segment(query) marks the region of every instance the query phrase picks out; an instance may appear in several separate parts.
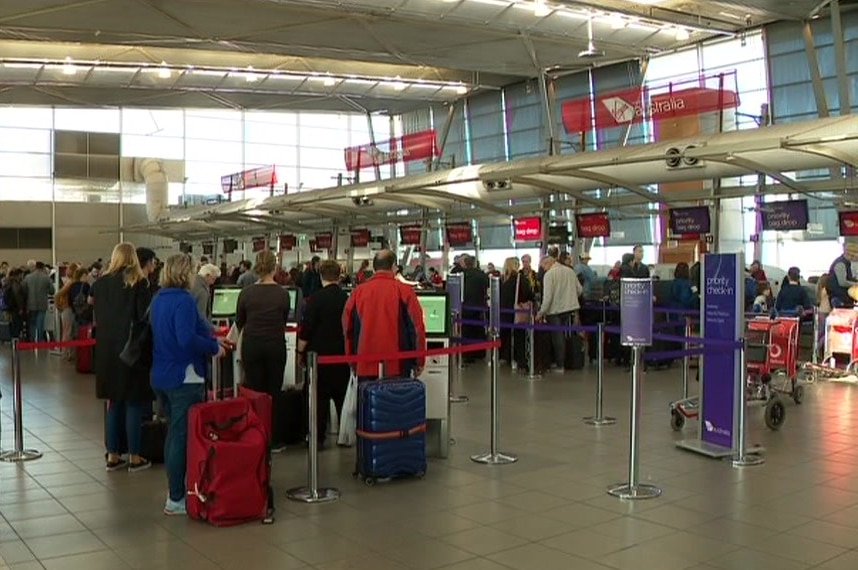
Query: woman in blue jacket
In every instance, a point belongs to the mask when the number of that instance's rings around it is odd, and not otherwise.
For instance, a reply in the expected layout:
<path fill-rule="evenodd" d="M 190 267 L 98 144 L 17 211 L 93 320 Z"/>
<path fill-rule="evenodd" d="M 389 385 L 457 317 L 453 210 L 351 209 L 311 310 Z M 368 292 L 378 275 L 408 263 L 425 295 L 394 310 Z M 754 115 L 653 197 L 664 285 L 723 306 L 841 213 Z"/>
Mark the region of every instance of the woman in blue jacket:
<path fill-rule="evenodd" d="M 166 515 L 186 515 L 185 500 L 186 451 L 188 430 L 188 412 L 191 406 L 203 401 L 208 359 L 213 355 L 224 356 L 224 350 L 212 335 L 211 327 L 202 319 L 190 290 L 194 282 L 193 265 L 189 255 L 179 254 L 168 258 L 161 272 L 161 288 L 151 304 L 150 314 L 153 337 L 153 361 L 151 381 L 169 423 L 164 455 L 169 485 L 169 494 L 164 509 Z"/>
<path fill-rule="evenodd" d="M 697 298 L 690 277 L 690 269 L 688 264 L 684 262 L 677 263 L 674 273 L 674 279 L 671 285 L 671 304 L 673 308 L 682 309 L 693 309 L 697 308 Z"/>

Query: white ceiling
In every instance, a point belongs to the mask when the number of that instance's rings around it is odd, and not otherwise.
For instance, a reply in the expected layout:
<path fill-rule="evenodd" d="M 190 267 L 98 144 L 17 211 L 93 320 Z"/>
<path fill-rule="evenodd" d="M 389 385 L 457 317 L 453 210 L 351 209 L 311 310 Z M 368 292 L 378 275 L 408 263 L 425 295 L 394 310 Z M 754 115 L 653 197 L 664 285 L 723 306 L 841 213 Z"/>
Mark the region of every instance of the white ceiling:
<path fill-rule="evenodd" d="M 556 66 L 569 73 L 593 64 L 576 56 L 587 46 L 587 20 L 592 16 L 596 46 L 606 53 L 597 65 L 643 57 L 703 39 L 739 33 L 746 27 L 777 19 L 807 17 L 820 0 L 598 0 L 548 2 L 544 13 L 527 0 L 77 0 L 0 1 L 0 61 L 18 64 L 0 66 L 0 103 L 154 106 L 217 106 L 243 108 L 303 108 L 398 111 L 421 103 L 456 99 L 462 92 L 445 84 L 464 84 L 473 90 L 498 88 Z M 339 79 L 331 85 L 283 78 L 290 73 L 334 75 Z M 62 73 L 59 64 L 67 57 L 90 63 L 73 76 Z M 168 81 L 145 70 L 164 61 L 172 70 Z M 250 84 L 240 72 L 250 67 L 259 72 L 260 78 Z M 408 87 L 396 89 L 382 79 L 400 78 Z M 94 63 L 122 62 L 121 69 L 103 69 Z M 189 66 L 213 68 L 212 73 L 193 73 Z M 417 84 L 422 80 L 438 87 Z"/>

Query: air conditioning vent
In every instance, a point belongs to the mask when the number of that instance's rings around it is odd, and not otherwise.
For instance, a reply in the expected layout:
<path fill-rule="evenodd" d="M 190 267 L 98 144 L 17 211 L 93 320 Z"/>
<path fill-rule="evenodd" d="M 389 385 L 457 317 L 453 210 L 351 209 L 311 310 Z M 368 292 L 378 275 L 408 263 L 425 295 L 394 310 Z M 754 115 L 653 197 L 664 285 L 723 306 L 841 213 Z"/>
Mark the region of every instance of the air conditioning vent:
<path fill-rule="evenodd" d="M 689 146 L 683 151 L 682 161 L 684 165 L 689 166 L 695 166 L 699 164 L 699 159 L 694 157 L 690 157 L 684 156 L 689 150 L 697 148 L 694 144 Z"/>
<path fill-rule="evenodd" d="M 665 161 L 668 168 L 678 168 L 682 163 L 682 153 L 679 148 L 671 147 L 666 151 L 665 156 Z"/>

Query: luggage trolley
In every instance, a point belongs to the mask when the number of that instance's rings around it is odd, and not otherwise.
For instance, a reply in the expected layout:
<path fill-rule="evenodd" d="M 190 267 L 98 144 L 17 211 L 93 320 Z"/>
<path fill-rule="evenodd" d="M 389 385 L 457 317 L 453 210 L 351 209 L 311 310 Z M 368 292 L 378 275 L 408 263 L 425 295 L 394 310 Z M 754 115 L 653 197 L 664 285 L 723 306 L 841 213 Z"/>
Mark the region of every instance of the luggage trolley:
<path fill-rule="evenodd" d="M 807 376 L 810 380 L 824 379 L 858 382 L 858 335 L 856 331 L 858 327 L 858 311 L 850 308 L 836 308 L 831 311 L 825 321 L 823 358 L 821 363 L 817 364 L 809 362 L 804 365 Z"/>
<path fill-rule="evenodd" d="M 785 419 L 785 407 L 779 394 L 788 394 L 797 405 L 803 401 L 804 389 L 798 380 L 798 367 L 797 362 L 800 319 L 784 317 L 776 318 L 758 317 L 749 321 L 746 333 L 746 373 L 745 388 L 749 405 L 764 407 L 764 421 L 769 429 L 776 430 L 781 427 Z M 682 430 L 687 419 L 696 419 L 699 415 L 699 397 L 693 397 L 671 403 L 671 426 L 674 431 Z"/>

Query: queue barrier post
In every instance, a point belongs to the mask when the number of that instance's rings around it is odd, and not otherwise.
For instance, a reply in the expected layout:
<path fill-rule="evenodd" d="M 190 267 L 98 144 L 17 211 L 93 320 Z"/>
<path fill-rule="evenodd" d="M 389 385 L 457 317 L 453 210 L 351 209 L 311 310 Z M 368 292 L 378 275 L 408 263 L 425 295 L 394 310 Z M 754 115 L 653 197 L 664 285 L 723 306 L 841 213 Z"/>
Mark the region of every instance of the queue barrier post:
<path fill-rule="evenodd" d="M 535 334 L 535 316 L 532 309 L 529 314 L 529 320 L 530 326 L 527 331 L 528 361 L 528 374 L 527 379 L 532 381 L 541 379 L 541 375 L 536 370 L 535 351 L 536 353 Z"/>
<path fill-rule="evenodd" d="M 597 324 L 597 329 L 596 333 L 597 337 L 597 387 L 596 394 L 595 415 L 583 418 L 585 424 L 597 427 L 612 425 L 616 424 L 616 418 L 612 417 L 605 417 L 603 414 L 603 399 L 604 395 L 603 390 L 604 362 L 604 323 L 601 322 Z"/>
<path fill-rule="evenodd" d="M 309 397 L 309 440 L 307 465 L 308 469 L 308 479 L 307 486 L 294 488 L 287 490 L 286 495 L 290 500 L 312 504 L 333 502 L 339 499 L 341 492 L 335 488 L 319 488 L 318 477 L 318 383 L 318 355 L 311 351 L 308 355 L 308 369 L 307 378 Z"/>
<path fill-rule="evenodd" d="M 813 306 L 813 334 L 811 363 L 814 365 L 819 365 L 820 333 L 819 310 L 817 306 Z"/>
<path fill-rule="evenodd" d="M 628 482 L 613 485 L 608 488 L 608 493 L 617 498 L 630 500 L 649 499 L 659 497 L 662 492 L 661 488 L 654 485 L 639 483 L 639 459 L 641 408 L 642 391 L 641 387 L 642 365 L 642 357 L 643 347 L 636 345 L 632 347 L 633 362 L 632 367 L 632 392 L 630 418 L 630 437 Z"/>
<path fill-rule="evenodd" d="M 682 399 L 688 399 L 689 395 L 690 362 L 690 357 L 687 353 L 683 358 L 682 369 Z M 691 338 L 693 334 L 693 329 L 691 319 L 686 317 L 685 335 L 686 339 Z M 688 351 L 690 347 L 690 343 L 686 340 L 683 344 L 683 350 Z"/>
<path fill-rule="evenodd" d="M 0 461 L 7 462 L 22 462 L 35 460 L 41 458 L 43 454 L 39 451 L 32 449 L 24 449 L 23 406 L 20 356 L 18 345 L 18 339 L 13 339 L 12 346 L 11 364 L 13 379 L 13 405 L 15 449 L 0 454 Z"/>
<path fill-rule="evenodd" d="M 747 428 L 746 419 L 748 391 L 745 383 L 746 358 L 744 340 L 742 340 L 742 346 L 739 350 L 740 363 L 739 367 L 741 378 L 736 378 L 734 390 L 734 407 L 736 415 L 735 425 L 736 423 L 734 453 L 732 459 L 732 466 L 738 468 L 762 465 L 765 461 L 764 457 L 758 453 L 763 450 L 756 448 L 757 453 L 748 450 L 747 443 Z"/>
<path fill-rule="evenodd" d="M 499 336 L 493 331 L 492 339 L 495 343 L 491 353 L 491 382 L 490 387 L 491 391 L 490 438 L 490 450 L 486 453 L 472 455 L 471 460 L 477 463 L 492 465 L 512 464 L 518 461 L 518 457 L 513 454 L 499 452 L 499 369 L 500 365 L 499 352 Z"/>
<path fill-rule="evenodd" d="M 468 396 L 461 394 L 457 394 L 456 387 L 461 386 L 462 372 L 462 356 L 461 351 L 448 356 L 448 370 L 449 394 L 448 399 L 450 403 L 465 403 L 469 402 Z M 454 310 L 453 317 L 453 337 L 460 340 L 462 335 L 460 319 L 462 317 L 460 312 Z"/>

